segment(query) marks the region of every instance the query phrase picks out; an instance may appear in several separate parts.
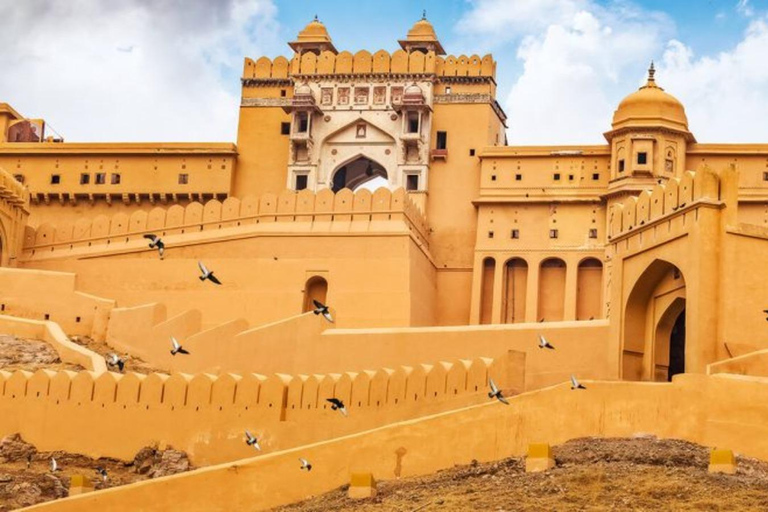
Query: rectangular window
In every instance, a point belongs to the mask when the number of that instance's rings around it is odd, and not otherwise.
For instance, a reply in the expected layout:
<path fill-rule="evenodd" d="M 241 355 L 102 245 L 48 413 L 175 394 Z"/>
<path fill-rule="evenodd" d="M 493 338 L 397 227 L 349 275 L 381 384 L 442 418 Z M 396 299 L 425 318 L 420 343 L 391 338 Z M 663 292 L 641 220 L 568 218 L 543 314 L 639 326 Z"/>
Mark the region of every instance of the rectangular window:
<path fill-rule="evenodd" d="M 419 190 L 419 176 L 415 174 L 409 174 L 406 178 L 406 190 L 411 191 L 415 191 Z"/>
<path fill-rule="evenodd" d="M 281 97 L 286 97 L 286 91 L 285 89 L 281 89 L 280 94 Z"/>
<path fill-rule="evenodd" d="M 575 177 L 574 176 L 573 174 L 569 174 L 568 177 L 569 181 L 573 181 Z"/>
<path fill-rule="evenodd" d="M 591 229 L 589 229 L 589 238 L 592 239 L 596 239 L 597 237 L 597 229 L 593 228 Z"/>
<path fill-rule="evenodd" d="M 625 168 L 625 164 L 624 159 L 620 159 L 618 162 L 618 172 L 624 172 Z"/>
<path fill-rule="evenodd" d="M 492 231 L 488 231 L 488 237 L 489 239 L 493 239 L 494 237 L 494 232 Z"/>
<path fill-rule="evenodd" d="M 408 112 L 407 117 L 407 133 L 419 133 L 419 116 L 418 112 Z"/>
<path fill-rule="evenodd" d="M 120 184 L 121 180 L 121 175 L 117 173 L 113 173 L 111 176 L 111 184 L 115 185 L 116 184 Z"/>
<path fill-rule="evenodd" d="M 402 103 L 403 89 L 403 87 L 392 87 L 391 90 L 391 103 L 395 104 L 399 104 Z"/>
<path fill-rule="evenodd" d="M 763 172 L 763 179 L 764 181 L 768 181 L 768 172 Z"/>
<path fill-rule="evenodd" d="M 321 104 L 324 105 L 331 105 L 333 101 L 333 88 L 322 88 L 321 91 Z"/>
<path fill-rule="evenodd" d="M 515 176 L 515 180 L 517 181 L 521 181 L 522 179 L 522 174 L 516 174 Z"/>
<path fill-rule="evenodd" d="M 297 115 L 297 133 L 306 133 L 308 129 L 308 114 L 305 112 L 299 112 Z"/>
<path fill-rule="evenodd" d="M 365 124 L 358 124 L 356 127 L 356 138 L 364 138 L 366 137 L 367 129 L 367 125 Z"/>
<path fill-rule="evenodd" d="M 592 174 L 592 178 L 594 181 L 598 181 L 600 176 L 599 173 L 594 173 Z"/>
<path fill-rule="evenodd" d="M 637 157 L 637 162 L 639 165 L 643 165 L 647 164 L 647 153 L 645 152 L 638 152 Z"/>
<path fill-rule="evenodd" d="M 96 173 L 95 176 L 95 184 L 101 185 L 106 183 L 106 173 Z"/>
<path fill-rule="evenodd" d="M 306 189 L 308 185 L 308 175 L 301 174 L 296 176 L 296 184 L 295 189 L 298 191 Z"/>
<path fill-rule="evenodd" d="M 281 122 L 281 135 L 289 135 L 290 133 L 290 123 L 288 122 Z"/>
<path fill-rule="evenodd" d="M 90 182 L 90 174 L 88 173 L 81 173 L 80 180 L 80 184 L 82 185 L 91 183 Z"/>
<path fill-rule="evenodd" d="M 61 176 L 58 174 L 52 174 L 50 179 L 50 183 L 53 184 L 59 184 L 61 179 Z"/>
<path fill-rule="evenodd" d="M 491 175 L 491 181 L 496 181 L 497 177 L 496 175 Z"/>
<path fill-rule="evenodd" d="M 451 94 L 452 90 L 451 86 L 446 86 L 445 90 L 445 94 Z"/>
<path fill-rule="evenodd" d="M 350 91 L 348 87 L 343 87 L 345 88 L 339 88 L 338 91 L 338 104 L 341 105 L 348 105 L 349 103 L 349 95 Z"/>
<path fill-rule="evenodd" d="M 475 149 L 470 149 L 469 152 L 469 156 L 475 156 Z"/>
<path fill-rule="evenodd" d="M 550 229 L 549 236 L 550 239 L 554 239 L 558 238 L 558 230 L 556 229 Z"/>
<path fill-rule="evenodd" d="M 512 229 L 511 232 L 511 238 L 514 239 L 519 239 L 519 229 Z"/>
<path fill-rule="evenodd" d="M 182 173 L 178 175 L 178 183 L 181 184 L 188 184 L 189 180 L 189 175 L 185 173 Z"/>
<path fill-rule="evenodd" d="M 437 134 L 436 149 L 447 149 L 447 132 L 443 131 L 438 131 Z"/>
<path fill-rule="evenodd" d="M 373 103 L 376 105 L 381 105 L 385 104 L 386 100 L 386 87 L 382 86 L 374 87 L 373 94 Z"/>
<path fill-rule="evenodd" d="M 368 87 L 355 87 L 355 105 L 364 105 L 368 103 L 369 89 Z"/>
<path fill-rule="evenodd" d="M 554 173 L 554 177 L 553 175 L 555 181 L 559 181 L 560 179 L 560 173 Z"/>

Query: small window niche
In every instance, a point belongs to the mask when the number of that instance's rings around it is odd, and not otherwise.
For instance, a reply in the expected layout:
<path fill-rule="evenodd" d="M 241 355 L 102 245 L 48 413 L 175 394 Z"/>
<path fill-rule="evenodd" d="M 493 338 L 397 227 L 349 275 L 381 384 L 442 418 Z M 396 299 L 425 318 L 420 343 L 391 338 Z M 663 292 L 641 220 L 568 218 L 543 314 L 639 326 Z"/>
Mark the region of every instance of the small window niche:
<path fill-rule="evenodd" d="M 596 228 L 592 228 L 590 229 L 589 230 L 589 238 L 592 239 L 597 239 L 597 230 Z"/>
<path fill-rule="evenodd" d="M 50 179 L 50 183 L 53 184 L 60 184 L 61 180 L 61 175 L 57 174 L 52 174 Z"/>
<path fill-rule="evenodd" d="M 511 239 L 518 239 L 520 238 L 520 234 L 519 229 L 512 229 L 511 232 Z"/>
<path fill-rule="evenodd" d="M 95 176 L 95 184 L 100 185 L 102 185 L 106 183 L 106 173 L 96 173 Z"/>
<path fill-rule="evenodd" d="M 549 238 L 552 239 L 557 239 L 559 235 L 558 230 L 559 229 L 550 229 L 549 232 Z"/>
<path fill-rule="evenodd" d="M 625 171 L 625 163 L 624 159 L 620 159 L 618 162 L 618 172 L 620 173 Z"/>
<path fill-rule="evenodd" d="M 300 191 L 308 188 L 308 174 L 297 174 L 295 178 L 295 191 Z"/>
<path fill-rule="evenodd" d="M 289 135 L 290 133 L 290 123 L 288 122 L 281 122 L 281 127 L 280 131 L 281 135 Z"/>
<path fill-rule="evenodd" d="M 178 175 L 178 183 L 184 185 L 188 184 L 189 182 L 189 175 L 185 173 L 182 173 Z"/>
<path fill-rule="evenodd" d="M 420 183 L 419 182 L 419 174 L 407 174 L 406 177 L 406 191 L 418 191 Z"/>
<path fill-rule="evenodd" d="M 113 173 L 111 176 L 111 184 L 115 185 L 121 183 L 121 175 L 118 173 Z"/>
<path fill-rule="evenodd" d="M 80 178 L 80 183 L 81 185 L 85 185 L 90 183 L 90 174 L 88 173 L 81 173 Z"/>
<path fill-rule="evenodd" d="M 640 165 L 646 165 L 647 163 L 647 152 L 638 152 L 637 155 L 637 164 Z"/>
<path fill-rule="evenodd" d="M 419 126 L 420 116 L 418 112 L 412 111 L 408 111 L 406 119 L 406 132 L 410 134 L 416 134 L 420 132 Z"/>
<path fill-rule="evenodd" d="M 437 131 L 436 149 L 442 150 L 447 149 L 447 132 L 445 131 Z"/>

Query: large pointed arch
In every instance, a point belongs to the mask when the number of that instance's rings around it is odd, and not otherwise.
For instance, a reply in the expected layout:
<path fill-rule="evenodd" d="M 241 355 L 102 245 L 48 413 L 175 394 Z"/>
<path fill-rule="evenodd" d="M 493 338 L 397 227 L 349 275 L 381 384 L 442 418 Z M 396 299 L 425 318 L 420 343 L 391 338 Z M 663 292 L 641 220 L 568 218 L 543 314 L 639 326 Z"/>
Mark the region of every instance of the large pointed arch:
<path fill-rule="evenodd" d="M 330 187 L 335 193 L 345 188 L 354 190 L 366 183 L 378 177 L 388 180 L 389 175 L 385 167 L 371 157 L 363 153 L 358 154 L 346 160 L 335 168 L 330 176 Z"/>

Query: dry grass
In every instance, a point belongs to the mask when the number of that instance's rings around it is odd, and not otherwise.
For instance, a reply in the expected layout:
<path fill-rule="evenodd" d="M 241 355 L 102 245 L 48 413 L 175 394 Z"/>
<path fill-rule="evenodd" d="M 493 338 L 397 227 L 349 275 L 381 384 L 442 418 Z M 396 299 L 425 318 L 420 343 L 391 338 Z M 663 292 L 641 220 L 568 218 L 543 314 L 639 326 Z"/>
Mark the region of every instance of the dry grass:
<path fill-rule="evenodd" d="M 23 370 L 33 372 L 39 369 L 62 370 L 70 370 L 79 371 L 85 369 L 79 365 L 62 362 L 54 348 L 44 341 L 21 338 L 9 335 L 0 335 L 0 370 L 10 371 Z"/>
<path fill-rule="evenodd" d="M 708 452 L 706 448 L 687 442 L 643 437 L 628 439 L 579 439 L 554 448 L 557 467 L 545 473 L 525 473 L 523 459 L 513 458 L 493 463 L 462 466 L 427 476 L 380 482 L 377 496 L 371 500 L 355 501 L 346 498 L 346 487 L 297 504 L 277 509 L 283 512 L 294 511 L 318 512 L 335 511 L 460 511 L 473 510 L 531 512 L 548 511 L 574 512 L 579 511 L 768 511 L 768 464 L 750 459 L 739 458 L 739 470 L 735 476 L 711 475 L 707 472 Z"/>

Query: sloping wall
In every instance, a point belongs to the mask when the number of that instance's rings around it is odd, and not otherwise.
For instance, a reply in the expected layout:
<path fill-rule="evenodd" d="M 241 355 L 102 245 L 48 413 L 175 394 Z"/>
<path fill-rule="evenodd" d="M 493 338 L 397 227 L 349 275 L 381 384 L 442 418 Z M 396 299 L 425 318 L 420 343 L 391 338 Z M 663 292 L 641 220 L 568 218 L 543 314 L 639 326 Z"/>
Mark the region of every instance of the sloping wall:
<path fill-rule="evenodd" d="M 768 405 L 762 398 L 768 390 L 768 383 L 761 379 L 729 376 L 678 375 L 671 383 L 588 382 L 585 391 L 572 391 L 564 384 L 514 397 L 510 407 L 489 403 L 396 424 L 324 442 L 163 478 L 78 496 L 33 507 L 28 510 L 52 512 L 127 511 L 141 510 L 146 512 L 176 509 L 202 511 L 263 510 L 329 491 L 349 481 L 350 472 L 371 471 L 379 480 L 430 473 L 474 460 L 487 461 L 524 454 L 529 443 L 542 442 L 559 444 L 571 439 L 588 436 L 621 437 L 642 433 L 687 440 L 705 445 L 731 449 L 747 456 L 768 459 Z M 314 465 L 311 473 L 300 472 L 297 457 L 304 457 Z"/>

